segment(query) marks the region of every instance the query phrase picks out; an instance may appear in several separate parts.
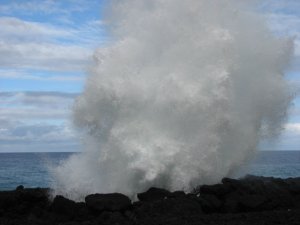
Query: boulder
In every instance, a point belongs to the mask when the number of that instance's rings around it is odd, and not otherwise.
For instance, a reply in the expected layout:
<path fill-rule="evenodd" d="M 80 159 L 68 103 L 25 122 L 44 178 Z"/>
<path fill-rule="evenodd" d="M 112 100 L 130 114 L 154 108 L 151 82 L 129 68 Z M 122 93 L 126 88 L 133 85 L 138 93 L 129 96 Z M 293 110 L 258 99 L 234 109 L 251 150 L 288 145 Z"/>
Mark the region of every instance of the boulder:
<path fill-rule="evenodd" d="M 162 219 L 163 218 L 188 218 L 193 215 L 202 215 L 203 213 L 201 206 L 198 201 L 194 198 L 186 197 L 180 197 L 174 198 L 172 197 L 154 201 L 142 202 L 138 204 L 134 204 L 133 212 L 138 220 L 147 218 L 154 221 Z M 155 222 L 152 224 L 156 224 Z M 165 223 L 160 223 L 163 224 Z"/>
<path fill-rule="evenodd" d="M 4 213 L 8 211 L 12 208 L 14 208 L 17 204 L 18 206 L 18 202 L 16 197 L 15 192 L 11 191 L 1 191 L 0 194 L 0 211 L 2 211 Z"/>
<path fill-rule="evenodd" d="M 184 191 L 175 191 L 171 193 L 169 193 L 171 194 L 165 197 L 172 198 L 185 197 L 186 195 Z"/>
<path fill-rule="evenodd" d="M 265 196 L 261 195 L 247 195 L 245 196 L 241 196 L 239 199 L 239 206 L 240 210 L 245 212 L 254 211 L 259 211 L 263 208 L 262 207 L 268 200 Z"/>
<path fill-rule="evenodd" d="M 222 209 L 221 207 L 221 212 L 228 213 L 236 213 L 240 211 L 239 202 L 240 194 L 235 192 L 233 192 L 227 195 L 226 196 L 223 202 Z"/>
<path fill-rule="evenodd" d="M 296 178 L 289 178 L 285 180 L 288 185 L 288 189 L 291 194 L 294 195 L 300 195 L 300 177 Z"/>
<path fill-rule="evenodd" d="M 61 214 L 69 216 L 73 216 L 76 212 L 76 204 L 75 202 L 64 197 L 59 195 L 57 195 L 54 199 L 50 207 L 51 211 L 57 213 L 57 214 Z"/>
<path fill-rule="evenodd" d="M 49 189 L 36 188 L 32 188 L 26 189 L 18 188 L 18 190 L 12 191 L 6 191 L 0 192 L 0 211 L 4 214 L 13 214 L 24 215 L 30 213 L 32 210 L 37 211 L 33 208 L 38 208 L 43 209 L 47 208 L 49 204 L 48 195 L 48 193 Z"/>
<path fill-rule="evenodd" d="M 87 206 L 90 210 L 94 212 L 111 211 L 121 211 L 125 210 L 129 207 L 131 206 L 131 202 L 129 198 L 126 196 L 122 194 L 118 193 L 112 193 L 110 194 L 92 194 L 85 197 L 85 201 Z"/>
<path fill-rule="evenodd" d="M 140 201 L 149 202 L 154 201 L 161 200 L 170 196 L 171 196 L 171 192 L 167 191 L 168 190 L 152 187 L 145 192 L 137 194 L 137 196 Z"/>
<path fill-rule="evenodd" d="M 44 188 L 27 188 L 25 189 L 20 186 L 19 185 L 18 189 L 15 194 L 19 202 L 27 202 L 32 204 L 35 203 L 42 203 L 47 204 L 48 202 L 50 189 Z"/>
<path fill-rule="evenodd" d="M 204 194 L 199 196 L 198 200 L 202 208 L 203 212 L 207 213 L 218 212 L 220 209 L 222 205 L 222 201 L 221 201 L 214 195 L 208 194 Z"/>
<path fill-rule="evenodd" d="M 200 195 L 205 194 L 209 194 L 217 196 L 219 198 L 221 198 L 227 194 L 233 191 L 234 191 L 230 185 L 224 184 L 217 184 L 213 185 L 204 185 L 200 186 Z"/>
<path fill-rule="evenodd" d="M 16 191 L 19 191 L 24 190 L 24 186 L 22 185 L 20 185 L 16 187 Z"/>

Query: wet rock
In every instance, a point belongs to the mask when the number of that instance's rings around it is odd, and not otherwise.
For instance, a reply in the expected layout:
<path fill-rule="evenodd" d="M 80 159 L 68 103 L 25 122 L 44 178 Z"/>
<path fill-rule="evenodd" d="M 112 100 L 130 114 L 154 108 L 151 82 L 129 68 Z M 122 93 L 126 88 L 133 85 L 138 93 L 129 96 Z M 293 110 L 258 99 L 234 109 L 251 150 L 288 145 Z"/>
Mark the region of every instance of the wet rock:
<path fill-rule="evenodd" d="M 171 193 L 167 196 L 165 197 L 171 198 L 175 198 L 187 196 L 186 195 L 184 192 L 185 191 L 175 191 Z"/>
<path fill-rule="evenodd" d="M 24 186 L 22 185 L 20 185 L 16 187 L 16 191 L 19 191 L 24 190 Z"/>
<path fill-rule="evenodd" d="M 264 194 L 265 187 L 264 186 L 264 182 L 262 181 L 263 180 L 250 178 L 239 180 L 228 178 L 223 178 L 222 181 L 223 185 L 226 185 L 230 187 L 232 191 L 233 191 L 246 194 Z"/>
<path fill-rule="evenodd" d="M 218 199 L 215 195 L 208 194 L 204 194 L 199 196 L 198 200 L 201 206 L 203 211 L 206 213 L 219 212 L 220 209 L 222 205 L 222 201 Z"/>
<path fill-rule="evenodd" d="M 52 211 L 59 214 L 63 214 L 69 216 L 74 216 L 76 213 L 76 204 L 75 202 L 64 197 L 59 195 L 57 195 L 54 199 L 50 207 L 51 211 Z"/>
<path fill-rule="evenodd" d="M 94 212 L 111 211 L 120 211 L 125 210 L 132 205 L 130 199 L 126 196 L 122 194 L 118 193 L 113 193 L 111 194 L 94 194 L 86 196 L 85 201 L 88 208 Z"/>
<path fill-rule="evenodd" d="M 263 206 L 268 200 L 265 196 L 259 195 L 247 195 L 245 196 L 241 196 L 238 201 L 240 210 L 241 211 L 247 212 L 248 211 L 257 211 L 263 208 Z"/>
<path fill-rule="evenodd" d="M 49 195 L 50 189 L 44 188 L 30 188 L 22 189 L 20 188 L 16 193 L 16 197 L 18 202 L 39 203 L 49 204 Z"/>
<path fill-rule="evenodd" d="M 239 205 L 239 201 L 240 195 L 239 193 L 235 193 L 233 192 L 227 195 L 226 196 L 223 201 L 223 206 L 222 204 L 221 212 L 226 213 L 236 213 L 240 211 Z"/>
<path fill-rule="evenodd" d="M 121 194 L 97 194 L 86 196 L 86 202 L 77 203 L 62 196 L 56 196 L 51 204 L 48 199 L 49 189 L 35 188 L 31 189 L 19 187 L 13 191 L 0 191 L 0 224 L 49 225 L 69 225 L 120 224 L 124 225 L 137 224 L 149 225 L 154 224 L 243 224 L 291 224 L 298 225 L 300 220 L 300 178 L 283 179 L 268 177 L 245 176 L 247 177 L 240 179 L 223 178 L 222 184 L 201 186 L 196 192 L 186 194 L 182 191 L 170 192 L 163 189 L 151 188 L 146 192 L 138 194 L 140 200 L 131 204 L 129 198 Z"/>
<path fill-rule="evenodd" d="M 223 211 L 228 212 L 244 212 L 266 210 L 271 210 L 287 208 L 292 208 L 296 204 L 293 197 L 289 188 L 290 186 L 286 180 L 277 178 L 268 177 L 246 176 L 245 178 L 238 180 L 226 178 L 222 179 L 223 185 L 229 185 L 233 190 L 223 196 L 224 202 Z"/>
<path fill-rule="evenodd" d="M 33 189 L 21 189 L 14 191 L 8 191 L 0 192 L 0 211 L 1 211 L 6 215 L 16 214 L 21 215 L 29 213 L 36 207 L 41 208 L 45 208 L 49 205 L 48 194 L 48 189 L 35 188 Z"/>
<path fill-rule="evenodd" d="M 161 200 L 151 201 L 140 203 L 136 205 L 135 203 L 134 212 L 138 219 L 145 219 L 143 218 L 155 219 L 153 218 L 159 219 L 171 217 L 178 217 L 182 218 L 185 217 L 189 217 L 192 215 L 201 215 L 202 211 L 201 206 L 197 200 L 187 197 L 180 197 L 176 198 L 166 198 Z"/>
<path fill-rule="evenodd" d="M 292 195 L 300 195 L 300 177 L 298 178 L 290 178 L 286 179 L 286 183 L 288 184 L 288 187 L 287 187 L 289 191 Z"/>
<path fill-rule="evenodd" d="M 0 207 L 1 211 L 5 212 L 12 207 L 15 207 L 13 206 L 17 205 L 17 201 L 15 193 L 12 191 L 2 191 L 4 192 L 0 192 Z"/>
<path fill-rule="evenodd" d="M 230 186 L 225 184 L 216 184 L 214 185 L 202 185 L 200 188 L 200 195 L 205 194 L 209 194 L 217 196 L 218 198 L 222 198 L 225 195 L 235 190 Z"/>
<path fill-rule="evenodd" d="M 106 225 L 113 225 L 111 224 L 118 225 L 127 225 L 132 224 L 123 214 L 117 211 L 111 212 L 113 211 L 105 211 L 99 215 L 96 220 L 97 220 L 97 224 Z"/>
<path fill-rule="evenodd" d="M 168 190 L 152 187 L 145 192 L 137 194 L 138 199 L 141 201 L 147 202 L 161 200 L 170 196 L 171 196 L 171 192 L 167 191 Z"/>

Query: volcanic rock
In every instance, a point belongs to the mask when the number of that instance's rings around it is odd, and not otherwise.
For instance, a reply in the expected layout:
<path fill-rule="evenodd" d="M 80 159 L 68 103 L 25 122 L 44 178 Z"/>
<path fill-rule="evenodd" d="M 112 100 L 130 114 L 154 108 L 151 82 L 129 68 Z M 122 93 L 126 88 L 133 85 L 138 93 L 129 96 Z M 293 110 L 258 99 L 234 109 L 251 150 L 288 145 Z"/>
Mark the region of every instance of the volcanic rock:
<path fill-rule="evenodd" d="M 57 195 L 54 199 L 50 207 L 53 212 L 60 214 L 68 215 L 69 216 L 73 216 L 76 212 L 76 204 L 75 202 L 64 197 L 59 195 Z"/>
<path fill-rule="evenodd" d="M 199 198 L 198 200 L 201 206 L 203 211 L 206 213 L 219 212 L 220 208 L 221 208 L 222 204 L 221 200 L 216 197 L 215 195 L 209 194 L 202 194 Z"/>
<path fill-rule="evenodd" d="M 96 212 L 101 212 L 106 210 L 109 211 L 119 211 L 126 210 L 131 204 L 131 203 L 130 199 L 126 196 L 122 194 L 118 193 L 113 193 L 109 194 L 92 194 L 85 197 L 85 201 L 88 208 L 93 211 Z"/>
<path fill-rule="evenodd" d="M 216 184 L 214 185 L 202 185 L 200 188 L 200 195 L 205 194 L 209 194 L 217 196 L 218 198 L 222 198 L 225 195 L 234 190 L 231 186 L 224 184 Z"/>
<path fill-rule="evenodd" d="M 240 179 L 224 178 L 221 184 L 209 185 L 202 185 L 194 192 L 186 194 L 182 191 L 170 192 L 166 190 L 157 188 L 151 188 L 147 191 L 138 195 L 139 201 L 132 204 L 128 197 L 122 194 L 115 193 L 111 194 L 95 194 L 86 196 L 86 202 L 75 202 L 62 196 L 56 196 L 51 203 L 49 199 L 49 189 L 20 187 L 13 191 L 0 191 L 0 225 L 14 225 L 18 224 L 31 225 L 108 225 L 112 224 L 137 225 L 148 225 L 165 224 L 169 225 L 186 224 L 200 225 L 211 224 L 227 224 L 234 225 L 243 224 L 247 225 L 258 224 L 287 224 L 298 225 L 300 220 L 300 178 L 293 178 L 283 179 L 268 177 L 245 176 L 247 177 Z"/>
<path fill-rule="evenodd" d="M 168 191 L 164 189 L 153 187 L 152 187 L 145 192 L 137 194 L 138 199 L 145 202 L 161 200 L 170 196 L 171 196 L 171 192 Z"/>

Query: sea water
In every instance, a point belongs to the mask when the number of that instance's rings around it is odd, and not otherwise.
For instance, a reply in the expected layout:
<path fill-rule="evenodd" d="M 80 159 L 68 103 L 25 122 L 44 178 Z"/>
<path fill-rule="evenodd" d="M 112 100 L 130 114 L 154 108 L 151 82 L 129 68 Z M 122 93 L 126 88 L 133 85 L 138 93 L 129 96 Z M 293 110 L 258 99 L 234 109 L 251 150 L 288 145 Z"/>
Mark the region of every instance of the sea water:
<path fill-rule="evenodd" d="M 10 190 L 15 189 L 18 185 L 22 185 L 26 187 L 51 187 L 53 181 L 49 167 L 54 165 L 58 165 L 75 153 L 0 153 L 0 190 Z M 246 174 L 251 174 L 259 176 L 271 176 L 283 178 L 292 177 L 300 177 L 300 151 L 260 151 L 252 161 L 243 165 L 237 174 L 241 175 Z"/>
<path fill-rule="evenodd" d="M 54 165 L 58 165 L 64 160 L 76 153 L 0 153 L 0 190 L 10 190 L 15 188 L 19 185 L 22 185 L 26 187 L 50 187 L 53 181 L 49 168 Z"/>

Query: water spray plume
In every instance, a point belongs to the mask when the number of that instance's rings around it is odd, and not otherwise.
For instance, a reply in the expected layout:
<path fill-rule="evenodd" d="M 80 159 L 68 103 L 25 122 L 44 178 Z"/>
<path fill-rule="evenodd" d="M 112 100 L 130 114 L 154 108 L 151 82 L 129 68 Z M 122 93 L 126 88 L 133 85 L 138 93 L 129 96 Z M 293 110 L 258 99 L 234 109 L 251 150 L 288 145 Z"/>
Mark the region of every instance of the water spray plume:
<path fill-rule="evenodd" d="M 122 192 L 131 196 L 152 186 L 176 190 L 181 189 L 187 191 L 199 184 L 209 184 L 219 182 L 222 177 L 231 175 L 243 161 L 253 154 L 260 139 L 266 136 L 273 136 L 279 133 L 286 118 L 286 112 L 291 100 L 288 85 L 283 75 L 293 52 L 293 44 L 291 40 L 275 37 L 268 28 L 262 16 L 254 12 L 255 7 L 249 5 L 251 1 L 219 0 L 129 0 L 125 1 L 110 1 L 106 21 L 112 40 L 106 47 L 95 50 L 95 62 L 87 79 L 85 89 L 76 102 L 74 108 L 74 120 L 77 128 L 87 131 L 84 140 L 84 151 L 71 157 L 54 170 L 56 182 L 54 187 L 57 193 L 76 199 L 90 193 Z"/>

